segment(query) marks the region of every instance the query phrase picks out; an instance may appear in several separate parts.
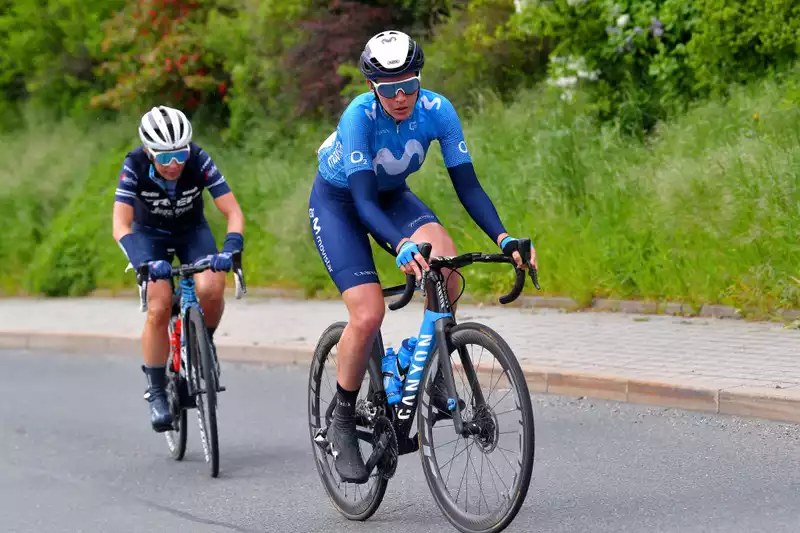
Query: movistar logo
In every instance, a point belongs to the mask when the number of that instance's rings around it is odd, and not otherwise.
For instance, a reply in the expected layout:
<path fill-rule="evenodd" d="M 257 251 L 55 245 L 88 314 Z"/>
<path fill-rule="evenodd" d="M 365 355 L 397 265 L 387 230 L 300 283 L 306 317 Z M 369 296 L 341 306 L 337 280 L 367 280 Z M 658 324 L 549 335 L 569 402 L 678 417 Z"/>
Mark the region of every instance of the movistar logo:
<path fill-rule="evenodd" d="M 441 99 L 437 96 L 432 102 L 428 99 L 427 95 L 423 95 L 421 98 L 422 103 L 427 110 L 432 110 L 435 106 L 437 110 L 441 108 Z"/>

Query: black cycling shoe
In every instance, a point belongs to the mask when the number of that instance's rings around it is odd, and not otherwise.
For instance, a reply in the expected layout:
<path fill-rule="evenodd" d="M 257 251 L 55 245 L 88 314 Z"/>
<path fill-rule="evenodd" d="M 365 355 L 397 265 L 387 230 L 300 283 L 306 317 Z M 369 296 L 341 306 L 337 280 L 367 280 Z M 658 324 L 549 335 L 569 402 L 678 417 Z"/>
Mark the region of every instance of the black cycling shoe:
<path fill-rule="evenodd" d="M 334 458 L 335 467 L 342 481 L 359 484 L 365 484 L 369 478 L 369 473 L 361 455 L 356 430 L 356 422 L 355 417 L 345 417 L 335 416 L 326 435 L 329 445 L 329 449 Z"/>
<path fill-rule="evenodd" d="M 165 432 L 173 429 L 173 418 L 171 413 L 167 396 L 165 391 L 151 388 L 145 392 L 144 397 L 150 404 L 150 419 L 153 430 L 157 432 Z"/>
<path fill-rule="evenodd" d="M 150 417 L 153 430 L 157 432 L 164 432 L 173 429 L 173 419 L 166 393 L 166 382 L 167 380 L 165 367 L 150 367 L 142 366 L 143 371 L 147 377 L 149 388 L 145 391 L 144 398 L 150 403 Z"/>

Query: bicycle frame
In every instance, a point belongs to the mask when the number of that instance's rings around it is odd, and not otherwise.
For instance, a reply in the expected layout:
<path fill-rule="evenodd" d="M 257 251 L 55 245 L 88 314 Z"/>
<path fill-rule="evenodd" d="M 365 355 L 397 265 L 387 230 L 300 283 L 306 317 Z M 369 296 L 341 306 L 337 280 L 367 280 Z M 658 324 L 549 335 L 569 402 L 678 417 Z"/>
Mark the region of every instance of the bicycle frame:
<path fill-rule="evenodd" d="M 418 342 L 412 357 L 403 388 L 401 401 L 394 411 L 397 433 L 405 438 L 413 424 L 419 399 L 419 389 L 425 370 L 429 365 L 431 352 L 437 349 L 439 354 L 440 370 L 443 374 L 448 401 L 448 407 L 451 411 L 456 433 L 463 434 L 464 426 L 457 398 L 455 379 L 451 365 L 442 363 L 449 355 L 451 350 L 448 341 L 448 330 L 456 324 L 447 293 L 444 277 L 439 271 L 426 271 L 423 285 L 428 296 L 428 307 L 425 311 L 418 335 Z M 377 389 L 383 391 L 382 381 Z M 376 362 L 380 366 L 380 359 Z M 384 346 L 380 346 L 382 352 Z"/>

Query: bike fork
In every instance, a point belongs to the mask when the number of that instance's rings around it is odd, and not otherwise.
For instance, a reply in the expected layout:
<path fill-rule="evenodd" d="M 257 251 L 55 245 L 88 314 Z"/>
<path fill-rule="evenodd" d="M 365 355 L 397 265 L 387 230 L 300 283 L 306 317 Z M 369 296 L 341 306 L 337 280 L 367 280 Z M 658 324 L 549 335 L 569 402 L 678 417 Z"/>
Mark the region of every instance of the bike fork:
<path fill-rule="evenodd" d="M 451 316 L 442 318 L 436 321 L 435 326 L 437 351 L 439 355 L 438 360 L 439 370 L 443 376 L 447 397 L 447 405 L 451 412 L 455 431 L 459 435 L 463 433 L 464 427 L 459 404 L 457 400 L 458 396 L 452 367 L 449 363 L 451 347 L 448 341 L 449 329 L 455 325 L 455 321 Z"/>

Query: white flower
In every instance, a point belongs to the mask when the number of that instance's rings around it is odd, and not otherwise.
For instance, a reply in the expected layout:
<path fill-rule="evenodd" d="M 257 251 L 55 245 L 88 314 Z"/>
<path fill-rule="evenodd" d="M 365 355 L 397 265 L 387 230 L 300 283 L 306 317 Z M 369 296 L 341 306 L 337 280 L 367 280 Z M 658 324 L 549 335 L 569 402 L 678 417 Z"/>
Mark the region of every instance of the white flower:
<path fill-rule="evenodd" d="M 552 86 L 563 88 L 573 87 L 577 84 L 578 78 L 575 76 L 564 76 L 562 77 L 548 80 L 547 83 Z"/>
<path fill-rule="evenodd" d="M 627 14 L 622 14 L 617 20 L 617 26 L 622 27 L 623 27 L 629 22 L 630 18 L 631 17 Z"/>

